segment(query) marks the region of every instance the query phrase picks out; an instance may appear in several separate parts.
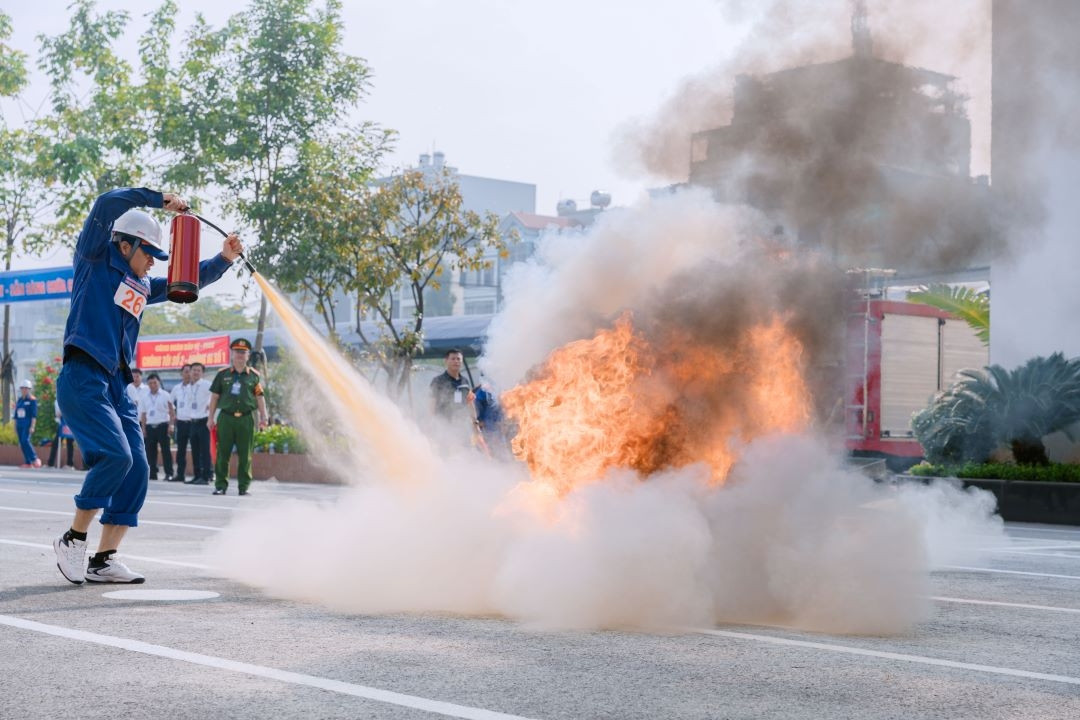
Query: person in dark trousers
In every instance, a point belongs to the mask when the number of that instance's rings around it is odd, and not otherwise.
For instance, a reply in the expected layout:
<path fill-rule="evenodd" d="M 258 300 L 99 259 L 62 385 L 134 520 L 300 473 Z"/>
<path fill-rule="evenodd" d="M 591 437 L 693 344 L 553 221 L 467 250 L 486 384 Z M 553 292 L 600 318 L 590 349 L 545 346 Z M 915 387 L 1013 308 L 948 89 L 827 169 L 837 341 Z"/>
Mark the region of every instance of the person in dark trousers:
<path fill-rule="evenodd" d="M 252 476 L 251 466 L 256 424 L 254 414 L 258 411 L 258 429 L 267 427 L 267 414 L 260 373 L 248 365 L 251 343 L 242 337 L 231 342 L 231 364 L 216 375 L 210 387 L 209 426 L 212 431 L 217 426 L 217 439 L 214 495 L 225 495 L 228 485 L 228 472 L 232 449 L 236 447 L 238 458 L 237 476 L 239 495 L 248 495 Z M 215 419 L 215 412 L 220 410 L 220 414 Z"/>
<path fill-rule="evenodd" d="M 191 364 L 184 364 L 181 369 L 181 382 L 174 386 L 170 394 L 175 413 L 176 469 L 176 473 L 171 477 L 175 481 L 186 481 L 188 446 L 191 434 L 191 414 L 194 401 L 193 394 L 194 388 L 191 378 Z M 193 466 L 197 466 L 197 462 L 193 461 Z"/>
<path fill-rule="evenodd" d="M 173 462 L 171 453 L 170 440 L 175 421 L 175 412 L 170 395 L 161 386 L 160 378 L 157 373 L 150 373 L 147 378 L 148 394 L 141 400 L 140 416 L 149 466 L 149 480 L 158 480 L 158 468 L 157 461 L 159 447 L 162 453 L 165 473 L 164 481 L 171 481 L 173 477 Z"/>
<path fill-rule="evenodd" d="M 165 301 L 168 281 L 165 277 L 149 279 L 148 274 L 155 262 L 169 259 L 161 244 L 161 226 L 143 207 L 163 208 L 176 213 L 189 209 L 180 196 L 139 188 L 121 188 L 104 193 L 96 200 L 77 239 L 73 257 L 74 275 L 69 313 L 63 340 L 63 365 L 57 381 L 57 398 L 65 419 L 82 450 L 88 471 L 75 501 L 76 508 L 70 529 L 53 541 L 58 569 L 71 583 L 143 583 L 144 576 L 129 569 L 115 554 L 129 527 L 135 527 L 147 490 L 149 473 L 137 409 L 125 388 L 130 381 L 142 314 L 147 304 Z M 244 250 L 239 238 L 234 233 L 225 239 L 220 254 L 199 264 L 200 288 L 218 280 Z M 102 530 L 97 552 L 87 565 L 87 534 L 91 523 L 101 509 Z"/>
<path fill-rule="evenodd" d="M 194 469 L 194 476 L 189 484 L 202 485 L 209 484 L 213 470 L 210 455 L 210 437 L 208 425 L 208 418 L 210 399 L 210 381 L 203 377 L 206 368 L 201 362 L 193 362 L 191 369 L 191 378 L 194 389 L 190 436 Z"/>
<path fill-rule="evenodd" d="M 38 403 L 36 398 L 32 393 L 33 383 L 29 380 L 23 380 L 20 384 L 20 390 L 15 406 L 15 424 L 16 432 L 24 460 L 22 468 L 41 468 L 41 462 L 34 449 L 31 438 L 36 428 L 36 423 L 38 412 Z"/>
<path fill-rule="evenodd" d="M 61 444 L 66 443 L 67 464 L 63 466 L 74 470 L 74 438 L 68 426 L 63 420 L 59 403 L 54 401 L 54 409 L 57 426 L 57 432 L 50 450 L 50 455 L 47 465 L 51 467 L 60 468 L 61 452 Z"/>

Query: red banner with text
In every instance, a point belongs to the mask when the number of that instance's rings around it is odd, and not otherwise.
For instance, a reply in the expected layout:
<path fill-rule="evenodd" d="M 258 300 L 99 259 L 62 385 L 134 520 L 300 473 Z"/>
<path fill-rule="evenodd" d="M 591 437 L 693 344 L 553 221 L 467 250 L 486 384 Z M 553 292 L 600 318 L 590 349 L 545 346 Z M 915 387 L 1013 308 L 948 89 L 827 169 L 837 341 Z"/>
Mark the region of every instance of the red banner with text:
<path fill-rule="evenodd" d="M 208 367 L 217 367 L 226 365 L 230 362 L 229 335 L 222 335 L 202 338 L 177 340 L 151 340 L 137 342 L 136 359 L 137 367 L 145 372 L 155 370 L 176 369 L 193 362 L 200 362 Z"/>

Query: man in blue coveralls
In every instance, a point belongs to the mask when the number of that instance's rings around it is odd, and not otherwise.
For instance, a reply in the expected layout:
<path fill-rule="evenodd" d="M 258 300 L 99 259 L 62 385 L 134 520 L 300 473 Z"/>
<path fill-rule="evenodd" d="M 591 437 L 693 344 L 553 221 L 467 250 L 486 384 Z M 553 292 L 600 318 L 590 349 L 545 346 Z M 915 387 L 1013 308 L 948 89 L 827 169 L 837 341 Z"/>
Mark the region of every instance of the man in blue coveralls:
<path fill-rule="evenodd" d="M 69 582 L 142 583 L 146 578 L 128 568 L 114 556 L 128 528 L 135 526 L 147 491 L 149 470 L 137 410 L 126 391 L 131 374 L 142 313 L 146 305 L 166 300 L 167 279 L 147 277 L 156 260 L 169 259 L 161 244 L 161 225 L 141 207 L 163 208 L 173 212 L 185 212 L 189 205 L 177 195 L 140 188 L 121 188 L 104 193 L 95 202 L 79 236 L 74 253 L 74 277 L 71 306 L 64 337 L 64 364 L 57 381 L 57 399 L 64 417 L 81 448 L 88 471 L 79 494 L 75 496 L 76 513 L 70 529 L 54 541 L 58 568 Z M 201 288 L 219 279 L 244 250 L 236 233 L 225 238 L 221 254 L 199 264 L 199 284 Z M 86 566 L 87 531 L 99 509 L 104 509 L 101 517 L 102 531 L 97 553 Z"/>
<path fill-rule="evenodd" d="M 28 468 L 34 468 L 41 467 L 41 461 L 37 456 L 32 443 L 32 438 L 36 425 L 38 405 L 37 400 L 32 393 L 33 383 L 29 380 L 23 380 L 20 385 L 20 394 L 16 401 L 15 422 L 18 439 L 25 460 L 21 467 Z"/>

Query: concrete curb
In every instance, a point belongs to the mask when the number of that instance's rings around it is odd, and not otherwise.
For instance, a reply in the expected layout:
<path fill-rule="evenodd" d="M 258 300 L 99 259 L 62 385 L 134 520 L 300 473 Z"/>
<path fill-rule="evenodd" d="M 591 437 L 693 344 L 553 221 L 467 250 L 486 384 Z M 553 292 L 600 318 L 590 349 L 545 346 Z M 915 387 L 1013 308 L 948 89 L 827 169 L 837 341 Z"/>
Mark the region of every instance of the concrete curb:
<path fill-rule="evenodd" d="M 1063 483 L 1032 481 L 1020 481 L 996 479 L 965 479 L 898 475 L 901 480 L 927 483 L 934 480 L 946 480 L 962 483 L 964 487 L 976 487 L 992 492 L 997 500 L 999 514 L 1007 521 L 1073 525 L 1080 525 L 1080 483 Z"/>

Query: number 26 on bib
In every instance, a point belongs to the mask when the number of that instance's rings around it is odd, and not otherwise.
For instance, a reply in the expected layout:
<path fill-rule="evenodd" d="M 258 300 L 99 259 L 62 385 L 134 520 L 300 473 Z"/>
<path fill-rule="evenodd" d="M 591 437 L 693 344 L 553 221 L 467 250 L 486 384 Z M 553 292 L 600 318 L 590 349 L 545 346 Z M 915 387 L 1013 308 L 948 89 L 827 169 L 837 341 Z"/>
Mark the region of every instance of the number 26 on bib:
<path fill-rule="evenodd" d="M 137 319 L 141 318 L 141 314 L 145 308 L 146 300 L 146 296 L 126 283 L 121 281 L 114 295 L 114 303 L 129 313 Z"/>

